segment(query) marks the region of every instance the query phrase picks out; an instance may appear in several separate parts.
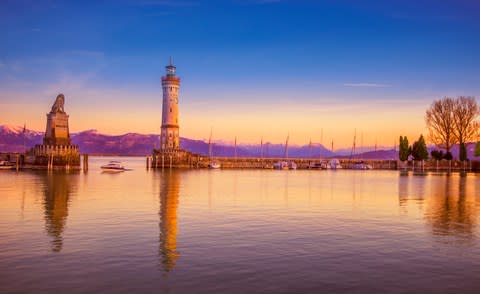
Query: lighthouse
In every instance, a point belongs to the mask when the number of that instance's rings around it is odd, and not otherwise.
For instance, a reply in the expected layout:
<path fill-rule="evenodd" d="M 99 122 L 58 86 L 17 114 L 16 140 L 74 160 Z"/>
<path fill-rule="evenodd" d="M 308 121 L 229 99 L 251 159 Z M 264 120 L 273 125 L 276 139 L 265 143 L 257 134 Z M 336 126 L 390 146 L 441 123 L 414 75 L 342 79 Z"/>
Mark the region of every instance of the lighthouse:
<path fill-rule="evenodd" d="M 176 68 L 173 64 L 171 57 L 170 59 L 169 65 L 166 66 L 166 75 L 161 78 L 163 93 L 162 116 L 160 147 L 162 153 L 169 153 L 178 151 L 180 146 L 179 141 L 179 126 L 178 117 L 179 113 L 178 106 L 178 98 L 180 82 L 180 78 L 176 76 Z"/>

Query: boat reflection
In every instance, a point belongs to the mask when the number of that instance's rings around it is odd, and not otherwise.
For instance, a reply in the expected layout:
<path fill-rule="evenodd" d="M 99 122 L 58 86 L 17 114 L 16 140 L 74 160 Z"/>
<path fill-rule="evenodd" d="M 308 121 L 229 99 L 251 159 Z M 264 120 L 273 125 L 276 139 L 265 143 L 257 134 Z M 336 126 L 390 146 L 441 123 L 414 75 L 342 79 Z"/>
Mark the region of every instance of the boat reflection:
<path fill-rule="evenodd" d="M 68 215 L 68 209 L 70 202 L 70 196 L 77 188 L 78 175 L 74 174 L 60 173 L 43 173 L 38 175 L 42 178 L 43 186 L 43 193 L 44 197 L 43 201 L 45 225 L 45 229 L 48 235 L 53 239 L 51 243 L 53 252 L 61 252 L 63 245 L 63 235 Z"/>
<path fill-rule="evenodd" d="M 180 172 L 175 170 L 167 170 L 159 172 L 160 182 L 160 209 L 159 213 L 160 219 L 159 228 L 160 226 L 159 249 L 159 253 L 164 271 L 169 272 L 175 267 L 179 254 L 177 251 L 177 212 L 179 203 L 180 181 Z"/>

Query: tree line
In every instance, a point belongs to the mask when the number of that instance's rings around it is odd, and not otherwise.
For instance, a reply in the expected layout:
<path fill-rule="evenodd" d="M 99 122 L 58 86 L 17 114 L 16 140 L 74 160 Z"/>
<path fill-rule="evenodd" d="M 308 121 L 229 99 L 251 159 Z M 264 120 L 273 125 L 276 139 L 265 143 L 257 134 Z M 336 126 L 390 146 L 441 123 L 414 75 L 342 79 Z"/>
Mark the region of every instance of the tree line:
<path fill-rule="evenodd" d="M 460 96 L 456 98 L 446 97 L 442 99 L 434 101 L 427 110 L 425 116 L 425 121 L 429 132 L 428 136 L 428 140 L 440 149 L 431 151 L 431 158 L 438 160 L 444 159 L 449 160 L 454 159 L 450 149 L 456 144 L 460 145 L 458 157 L 460 161 L 468 161 L 466 143 L 476 141 L 475 156 L 480 156 L 480 122 L 476 120 L 480 114 L 480 109 L 474 97 Z M 419 139 L 410 146 L 409 146 L 407 137 L 400 136 L 399 153 L 399 159 L 403 161 L 407 160 L 410 155 L 416 160 L 427 160 L 429 156 L 427 147 L 422 134 Z"/>

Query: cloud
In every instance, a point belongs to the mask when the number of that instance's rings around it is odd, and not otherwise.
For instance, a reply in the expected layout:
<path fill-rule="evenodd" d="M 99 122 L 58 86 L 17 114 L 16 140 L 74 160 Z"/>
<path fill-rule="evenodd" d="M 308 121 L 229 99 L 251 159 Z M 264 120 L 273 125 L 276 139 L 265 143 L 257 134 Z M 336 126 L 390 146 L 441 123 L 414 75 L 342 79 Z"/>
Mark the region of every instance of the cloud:
<path fill-rule="evenodd" d="M 30 31 L 35 32 L 39 32 L 42 30 L 39 28 L 32 28 L 32 30 Z"/>
<path fill-rule="evenodd" d="M 364 87 L 377 88 L 381 88 L 390 87 L 392 86 L 387 84 L 371 83 L 344 83 L 343 85 L 346 87 Z"/>

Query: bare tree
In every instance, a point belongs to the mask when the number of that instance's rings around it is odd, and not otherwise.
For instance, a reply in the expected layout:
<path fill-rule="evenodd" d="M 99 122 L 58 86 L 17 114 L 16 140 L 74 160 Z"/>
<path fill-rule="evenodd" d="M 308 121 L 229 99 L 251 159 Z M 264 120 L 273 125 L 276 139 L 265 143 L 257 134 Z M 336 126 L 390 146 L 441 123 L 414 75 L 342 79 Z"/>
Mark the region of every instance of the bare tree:
<path fill-rule="evenodd" d="M 454 128 L 455 126 L 453 112 L 455 105 L 455 99 L 448 97 L 444 97 L 443 99 L 439 100 L 433 102 L 429 109 L 427 109 L 425 117 L 426 124 L 429 131 L 428 140 L 437 145 L 439 148 L 446 149 L 447 152 L 450 152 L 451 147 L 457 142 L 454 133 Z"/>
<path fill-rule="evenodd" d="M 474 97 L 469 97 L 461 96 L 456 99 L 453 111 L 454 125 L 454 135 L 458 143 L 463 144 L 476 139 L 477 133 L 477 125 L 475 120 L 480 113 L 480 110 Z"/>

